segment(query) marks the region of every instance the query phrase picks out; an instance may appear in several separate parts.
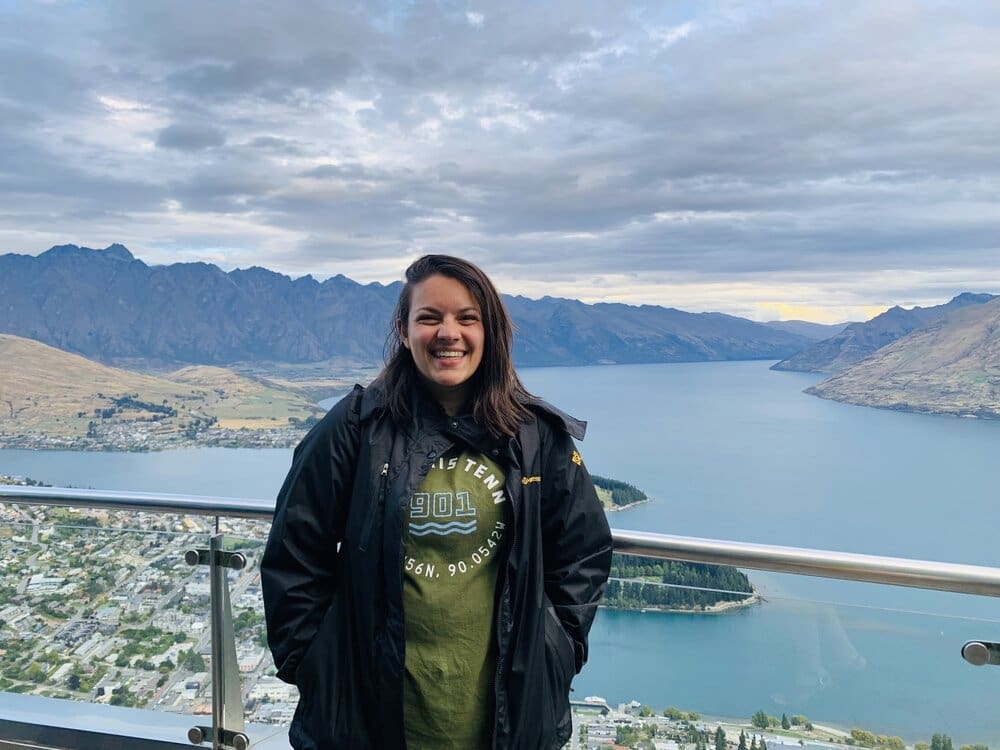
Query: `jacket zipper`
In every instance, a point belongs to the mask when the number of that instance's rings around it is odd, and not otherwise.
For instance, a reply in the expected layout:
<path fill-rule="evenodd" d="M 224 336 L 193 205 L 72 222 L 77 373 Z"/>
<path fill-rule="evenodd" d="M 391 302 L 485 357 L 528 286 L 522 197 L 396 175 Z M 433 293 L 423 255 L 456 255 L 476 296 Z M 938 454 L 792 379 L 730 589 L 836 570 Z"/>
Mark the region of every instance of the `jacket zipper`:
<path fill-rule="evenodd" d="M 505 557 L 503 570 L 504 580 L 496 618 L 498 647 L 498 657 L 494 688 L 494 707 L 497 712 L 501 690 L 501 681 L 506 653 L 503 648 L 505 636 L 503 629 L 503 616 L 508 606 L 510 590 L 509 562 L 514 551 L 516 539 L 516 514 L 514 508 L 513 494 L 508 492 L 511 505 L 510 529 L 511 529 L 510 543 Z M 497 748 L 498 735 L 500 727 L 500 718 L 498 714 L 494 719 L 493 748 Z"/>
<path fill-rule="evenodd" d="M 361 540 L 358 551 L 365 552 L 367 549 L 375 517 L 379 508 L 384 502 L 386 491 L 387 478 L 389 467 L 389 462 L 383 464 L 380 475 L 380 489 L 377 497 L 371 505 L 362 531 Z"/>

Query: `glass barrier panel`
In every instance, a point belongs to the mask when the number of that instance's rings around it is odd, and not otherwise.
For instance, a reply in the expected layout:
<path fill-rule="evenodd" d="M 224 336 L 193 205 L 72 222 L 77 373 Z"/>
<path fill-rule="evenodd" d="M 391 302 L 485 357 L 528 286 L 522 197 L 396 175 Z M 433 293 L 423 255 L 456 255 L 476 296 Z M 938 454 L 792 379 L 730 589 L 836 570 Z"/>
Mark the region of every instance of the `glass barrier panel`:
<path fill-rule="evenodd" d="M 1000 607 L 995 599 L 779 574 L 617 555 L 606 599 L 591 631 L 589 663 L 574 682 L 574 748 L 672 741 L 691 750 L 714 747 L 736 750 L 760 750 L 761 746 L 869 747 L 887 750 L 948 750 L 1000 748 L 1000 724 L 991 718 L 1000 666 L 973 667 L 959 656 L 963 643 L 973 640 L 1000 642 Z M 207 547 L 215 518 L 6 505 L 0 510 L 0 690 L 189 714 L 207 714 L 211 708 L 208 567 L 185 564 L 184 550 Z M 283 737 L 298 699 L 296 689 L 276 679 L 265 637 L 258 568 L 269 523 L 220 518 L 227 549 L 245 553 L 248 566 L 228 573 L 243 702 L 248 722 L 274 726 L 273 737 Z"/>
<path fill-rule="evenodd" d="M 210 643 L 208 567 L 186 565 L 183 554 L 187 549 L 206 548 L 213 520 L 204 517 L 5 504 L 0 507 L 3 523 L 0 529 L 0 691 L 191 714 L 210 713 L 209 660 Z"/>
<path fill-rule="evenodd" d="M 612 739 L 631 747 L 638 740 L 674 741 L 694 747 L 759 748 L 762 737 L 766 746 L 865 747 L 889 749 L 960 750 L 963 746 L 1000 748 L 1000 724 L 995 717 L 996 690 L 1000 685 L 1000 666 L 974 667 L 961 658 L 961 647 L 969 640 L 1000 641 L 1000 604 L 995 599 L 809 577 L 747 572 L 755 593 L 738 601 L 715 584 L 696 592 L 703 600 L 684 603 L 691 586 L 681 575 L 672 605 L 657 604 L 670 598 L 657 590 L 676 588 L 655 579 L 656 570 L 622 570 L 631 579 L 619 585 L 627 595 L 616 599 L 612 582 L 606 608 L 600 609 L 591 632 L 589 663 L 574 681 L 575 725 L 572 747 L 593 747 Z M 691 564 L 683 575 L 714 575 L 733 582 L 733 568 Z M 719 726 L 726 737 L 716 741 Z"/>
<path fill-rule="evenodd" d="M 220 519 L 220 530 L 227 534 L 227 548 L 245 553 L 248 563 L 232 592 L 232 604 L 235 635 L 246 721 L 261 725 L 276 725 L 276 734 L 285 734 L 298 701 L 298 692 L 295 686 L 284 683 L 275 676 L 276 669 L 267 646 L 263 604 L 260 585 L 259 565 L 270 526 L 268 522 L 233 519 Z"/>

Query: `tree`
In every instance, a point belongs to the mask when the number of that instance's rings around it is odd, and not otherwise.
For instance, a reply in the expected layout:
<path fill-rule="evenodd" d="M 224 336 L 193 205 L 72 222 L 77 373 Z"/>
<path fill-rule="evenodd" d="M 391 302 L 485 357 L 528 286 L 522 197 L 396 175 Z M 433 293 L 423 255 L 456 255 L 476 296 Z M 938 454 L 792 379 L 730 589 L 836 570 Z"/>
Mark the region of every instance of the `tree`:
<path fill-rule="evenodd" d="M 647 705 L 642 705 L 640 711 L 639 715 L 642 717 L 649 717 L 653 715 L 652 709 Z"/>
<path fill-rule="evenodd" d="M 935 733 L 932 737 L 931 744 L 931 750 L 953 750 L 951 737 L 945 734 L 939 734 Z"/>
<path fill-rule="evenodd" d="M 750 750 L 757 750 L 757 740 L 756 735 L 752 735 L 751 741 Z"/>
<path fill-rule="evenodd" d="M 137 698 L 135 694 L 130 691 L 127 687 L 124 686 L 114 691 L 109 701 L 109 705 L 133 707 L 137 704 Z"/>
<path fill-rule="evenodd" d="M 763 710 L 759 710 L 754 713 L 751 719 L 752 725 L 761 729 L 766 729 L 769 725 L 769 717 Z"/>
<path fill-rule="evenodd" d="M 623 745 L 630 747 L 634 745 L 639 739 L 639 731 L 633 727 L 627 726 L 618 726 L 616 729 L 616 744 Z"/>
<path fill-rule="evenodd" d="M 715 750 L 726 750 L 726 734 L 720 725 L 715 732 L 714 743 Z"/>
<path fill-rule="evenodd" d="M 876 746 L 876 740 L 875 736 L 872 732 L 855 727 L 851 731 L 851 737 L 855 742 L 858 745 L 865 747 L 872 748 Z"/>
<path fill-rule="evenodd" d="M 789 720 L 786 714 L 782 712 L 781 720 L 781 724 L 782 728 L 786 730 L 790 729 L 791 725 Z"/>
<path fill-rule="evenodd" d="M 748 750 L 747 745 L 745 732 L 741 729 L 739 737 L 738 750 Z"/>
<path fill-rule="evenodd" d="M 193 672 L 204 672 L 206 667 L 203 657 L 193 649 L 187 651 L 183 652 L 179 655 L 179 661 L 184 667 Z"/>
<path fill-rule="evenodd" d="M 26 676 L 28 680 L 38 683 L 40 683 L 44 681 L 46 677 L 46 672 L 37 661 L 32 661 L 26 672 Z"/>
<path fill-rule="evenodd" d="M 767 750 L 767 746 L 764 738 L 763 735 L 760 739 L 759 750 Z"/>

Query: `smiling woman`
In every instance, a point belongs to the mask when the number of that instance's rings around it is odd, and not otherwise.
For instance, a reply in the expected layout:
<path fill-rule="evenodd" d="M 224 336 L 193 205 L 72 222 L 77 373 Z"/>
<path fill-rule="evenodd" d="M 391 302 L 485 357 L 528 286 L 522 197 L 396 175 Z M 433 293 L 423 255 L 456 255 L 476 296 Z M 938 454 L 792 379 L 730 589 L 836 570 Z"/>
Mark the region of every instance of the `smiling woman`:
<path fill-rule="evenodd" d="M 455 279 L 437 273 L 414 285 L 411 297 L 411 310 L 406 320 L 397 320 L 398 333 L 404 347 L 409 350 L 418 371 L 429 391 L 449 415 L 455 414 L 465 401 L 469 388 L 469 381 L 474 377 L 482 358 L 484 333 L 480 308 L 467 287 Z"/>
<path fill-rule="evenodd" d="M 572 440 L 583 438 L 584 424 L 529 395 L 511 362 L 512 323 L 495 288 L 479 267 L 454 257 L 431 254 L 408 267 L 389 336 L 389 357 L 384 370 L 366 390 L 357 385 L 300 444 L 280 495 L 261 572 L 269 639 L 279 677 L 299 686 L 301 698 L 289 735 L 296 749 L 328 747 L 429 749 L 510 748 L 545 750 L 562 747 L 571 734 L 568 687 L 587 659 L 589 631 L 608 577 L 611 558 L 610 530 L 594 486 Z"/>

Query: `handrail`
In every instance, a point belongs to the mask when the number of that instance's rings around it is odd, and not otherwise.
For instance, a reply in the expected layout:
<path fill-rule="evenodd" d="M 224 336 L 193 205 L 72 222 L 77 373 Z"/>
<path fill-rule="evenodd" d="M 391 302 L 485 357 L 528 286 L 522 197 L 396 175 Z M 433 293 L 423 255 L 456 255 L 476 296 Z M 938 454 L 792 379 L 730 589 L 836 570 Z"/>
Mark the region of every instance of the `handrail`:
<path fill-rule="evenodd" d="M 620 530 L 614 529 L 613 534 L 615 552 L 691 562 L 699 562 L 786 573 L 988 596 L 1000 596 L 1000 568 L 964 564 L 791 547 Z"/>
<path fill-rule="evenodd" d="M 727 565 L 745 568 L 988 596 L 1000 597 L 1000 569 L 983 566 L 721 540 L 613 529 L 614 550 L 621 553 L 664 559 Z M 272 519 L 275 504 L 270 500 L 42 487 L 4 486 L 0 487 L 0 501 L 39 505 L 220 516 L 264 520 Z"/>
<path fill-rule="evenodd" d="M 35 505 L 47 505 L 82 508 L 161 513 L 171 513 L 233 517 L 271 521 L 274 510 L 274 500 L 268 500 L 157 493 L 131 492 L 79 489 L 71 488 L 0 485 L 0 502 L 17 502 Z"/>

